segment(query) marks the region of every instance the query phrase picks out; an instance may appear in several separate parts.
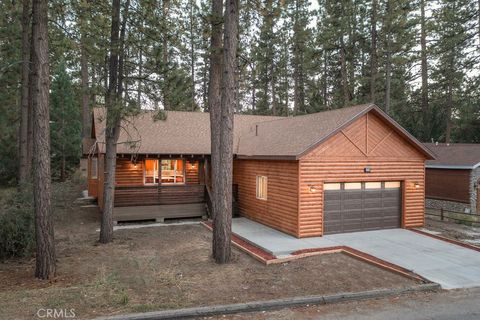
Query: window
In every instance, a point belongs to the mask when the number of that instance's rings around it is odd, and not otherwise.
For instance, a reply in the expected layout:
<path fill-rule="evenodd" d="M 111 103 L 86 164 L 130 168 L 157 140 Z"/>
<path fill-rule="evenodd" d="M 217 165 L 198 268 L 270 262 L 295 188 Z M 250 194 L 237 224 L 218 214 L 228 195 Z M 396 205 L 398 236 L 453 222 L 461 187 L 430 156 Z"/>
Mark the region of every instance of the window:
<path fill-rule="evenodd" d="M 98 162 L 97 157 L 92 157 L 91 160 L 90 167 L 90 178 L 93 179 L 97 179 L 98 175 Z"/>
<path fill-rule="evenodd" d="M 381 182 L 365 182 L 365 189 L 381 189 Z"/>
<path fill-rule="evenodd" d="M 324 190 L 340 190 L 341 188 L 341 184 L 339 183 L 325 183 L 324 186 Z"/>
<path fill-rule="evenodd" d="M 162 159 L 161 162 L 161 184 L 185 184 L 185 167 L 183 159 Z"/>
<path fill-rule="evenodd" d="M 352 183 L 345 183 L 344 185 L 344 189 L 347 190 L 358 190 L 362 188 L 362 184 L 359 182 L 354 182 Z"/>
<path fill-rule="evenodd" d="M 144 184 L 158 184 L 159 180 L 159 160 L 150 159 L 146 159 L 145 161 L 144 172 Z"/>
<path fill-rule="evenodd" d="M 385 182 L 385 188 L 400 188 L 400 183 L 399 181 L 396 181 L 392 182 Z"/>
<path fill-rule="evenodd" d="M 256 195 L 257 199 L 266 200 L 267 200 L 267 177 L 265 176 L 257 176 L 256 179 Z"/>

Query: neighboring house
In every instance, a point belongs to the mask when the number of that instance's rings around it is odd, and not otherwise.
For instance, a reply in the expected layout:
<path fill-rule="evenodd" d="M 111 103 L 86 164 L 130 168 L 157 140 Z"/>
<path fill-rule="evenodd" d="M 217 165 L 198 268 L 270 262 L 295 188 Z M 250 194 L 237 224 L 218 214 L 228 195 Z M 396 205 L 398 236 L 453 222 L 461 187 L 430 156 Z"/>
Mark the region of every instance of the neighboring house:
<path fill-rule="evenodd" d="M 427 207 L 435 208 L 437 209 L 442 208 L 447 210 L 470 213 L 480 212 L 479 190 L 478 185 L 480 181 L 480 144 L 461 144 L 427 143 L 426 146 L 437 155 L 436 159 L 427 161 L 426 166 L 426 187 Z"/>
<path fill-rule="evenodd" d="M 425 160 L 435 158 L 431 152 L 376 106 L 372 105 L 360 105 L 325 112 L 288 118 L 242 115 L 235 115 L 234 134 L 234 187 L 236 204 L 241 215 L 297 237 L 319 236 L 326 234 L 401 227 L 406 228 L 423 226 L 424 222 L 424 197 Z M 205 215 L 205 203 L 209 203 L 210 177 L 210 142 L 209 115 L 205 113 L 166 111 L 166 120 L 152 121 L 152 112 L 144 112 L 138 117 L 124 121 L 118 148 L 114 217 L 116 221 L 126 220 L 157 219 L 180 216 Z M 96 142 L 91 149 L 89 172 L 89 194 L 98 197 L 100 208 L 102 204 L 104 160 L 104 118 L 102 109 L 96 109 L 92 137 Z"/>

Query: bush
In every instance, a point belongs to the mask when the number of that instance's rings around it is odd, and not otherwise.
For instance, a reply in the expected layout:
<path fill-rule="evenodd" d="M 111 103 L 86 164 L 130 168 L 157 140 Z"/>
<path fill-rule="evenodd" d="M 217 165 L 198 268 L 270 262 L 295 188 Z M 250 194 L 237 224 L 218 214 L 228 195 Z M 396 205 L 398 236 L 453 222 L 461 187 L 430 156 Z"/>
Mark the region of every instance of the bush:
<path fill-rule="evenodd" d="M 33 212 L 33 200 L 31 188 L 27 188 L 24 192 L 20 192 L 16 191 L 11 194 L 7 195 L 8 198 L 4 200 L 0 215 L 0 261 L 10 258 L 17 257 L 25 257 L 32 253 L 35 243 L 34 213 Z"/>

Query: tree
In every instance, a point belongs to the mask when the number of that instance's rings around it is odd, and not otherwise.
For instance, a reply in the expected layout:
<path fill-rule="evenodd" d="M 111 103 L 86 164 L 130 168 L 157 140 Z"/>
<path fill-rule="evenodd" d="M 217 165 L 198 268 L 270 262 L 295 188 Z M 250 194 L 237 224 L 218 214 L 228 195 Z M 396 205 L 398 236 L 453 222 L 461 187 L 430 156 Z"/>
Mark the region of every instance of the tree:
<path fill-rule="evenodd" d="M 49 96 L 49 77 L 48 16 L 48 0 L 33 0 L 33 26 L 32 30 L 33 36 L 33 65 L 34 75 L 31 84 L 34 88 L 32 97 L 33 105 L 33 155 L 34 201 L 36 246 L 36 264 L 35 277 L 42 279 L 50 279 L 55 276 L 56 268 L 55 254 L 54 231 L 51 216 L 51 186 L 50 161 Z"/>
<path fill-rule="evenodd" d="M 121 44 L 120 35 L 120 0 L 112 0 L 112 15 L 110 45 L 109 72 L 109 82 L 106 97 L 106 109 L 107 113 L 106 117 L 105 140 L 106 147 L 105 162 L 104 203 L 104 207 L 102 215 L 100 233 L 100 243 L 110 243 L 113 239 L 113 209 L 114 203 L 115 181 L 116 151 L 116 145 L 120 134 L 121 114 L 121 102 L 118 95 L 119 77 L 119 53 Z"/>
<path fill-rule="evenodd" d="M 71 77 L 67 72 L 65 62 L 61 61 L 57 67 L 53 77 L 51 93 L 51 120 L 52 154 L 52 176 L 58 178 L 63 182 L 66 178 L 68 173 L 75 169 L 81 154 L 81 125 L 79 108 L 77 103 L 75 103 L 75 94 Z"/>
<path fill-rule="evenodd" d="M 372 0 L 371 17 L 371 39 L 370 70 L 370 102 L 375 104 L 376 98 L 376 92 L 377 66 L 377 30 L 378 0 Z"/>
<path fill-rule="evenodd" d="M 420 37 L 421 53 L 421 98 L 422 120 L 423 127 L 422 134 L 422 139 L 427 140 L 431 134 L 429 129 L 430 125 L 429 120 L 429 112 L 428 89 L 428 75 L 427 52 L 427 42 L 426 40 L 427 36 L 425 10 L 426 3 L 425 5 L 426 0 L 420 0 L 420 13 L 421 11 L 420 19 L 421 33 Z"/>
<path fill-rule="evenodd" d="M 211 166 L 212 188 L 212 218 L 215 220 L 218 214 L 220 193 L 221 180 L 220 163 L 221 117 L 221 92 L 222 70 L 222 37 L 223 15 L 223 0 L 213 0 L 211 12 L 211 36 L 210 59 L 209 79 L 210 79 L 208 90 L 208 109 L 210 113 L 211 139 Z M 217 256 L 215 238 L 212 246 L 213 256 Z"/>
<path fill-rule="evenodd" d="M 217 186 L 219 190 L 217 195 L 220 196 L 216 200 L 217 213 L 216 211 L 213 222 L 213 236 L 214 258 L 216 262 L 221 264 L 229 262 L 231 257 L 231 230 L 232 208 L 233 158 L 233 144 L 234 112 L 237 101 L 235 96 L 236 92 L 237 49 L 238 43 L 238 25 L 239 11 L 238 0 L 227 0 L 225 10 L 223 64 L 222 88 L 221 92 L 220 143 L 220 150 L 219 169 L 221 178 L 221 183 Z"/>
<path fill-rule="evenodd" d="M 30 171 L 32 159 L 28 156 L 31 156 L 28 151 L 28 132 L 29 116 L 32 112 L 31 107 L 31 101 L 29 93 L 29 81 L 31 65 L 31 59 L 30 55 L 31 47 L 30 35 L 31 27 L 31 0 L 23 0 L 22 13 L 22 60 L 21 83 L 21 98 L 19 138 L 19 168 L 18 181 L 20 186 L 26 183 L 30 176 Z"/>

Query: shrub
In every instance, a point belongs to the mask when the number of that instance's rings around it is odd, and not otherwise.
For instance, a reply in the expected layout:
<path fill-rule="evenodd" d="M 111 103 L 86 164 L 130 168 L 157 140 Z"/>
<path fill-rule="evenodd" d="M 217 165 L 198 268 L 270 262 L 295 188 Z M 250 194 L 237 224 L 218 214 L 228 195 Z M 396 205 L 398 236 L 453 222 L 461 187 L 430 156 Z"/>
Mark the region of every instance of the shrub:
<path fill-rule="evenodd" d="M 9 197 L 4 200 L 0 215 L 0 261 L 10 258 L 17 257 L 23 257 L 31 254 L 35 244 L 35 233 L 34 224 L 33 201 L 31 188 L 27 188 L 24 192 L 14 192 L 6 197 Z"/>

